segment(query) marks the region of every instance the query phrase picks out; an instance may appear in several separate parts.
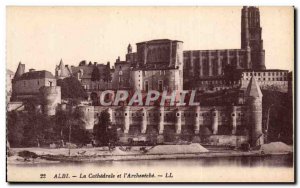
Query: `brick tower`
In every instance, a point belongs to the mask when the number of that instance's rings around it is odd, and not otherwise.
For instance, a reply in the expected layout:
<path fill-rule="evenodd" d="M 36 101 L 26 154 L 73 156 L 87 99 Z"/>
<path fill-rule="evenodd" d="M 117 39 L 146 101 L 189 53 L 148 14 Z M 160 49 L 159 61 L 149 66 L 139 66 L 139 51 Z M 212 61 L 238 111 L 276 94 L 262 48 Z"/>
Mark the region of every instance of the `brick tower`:
<path fill-rule="evenodd" d="M 265 52 L 263 48 L 262 31 L 262 29 L 260 25 L 260 13 L 258 8 L 256 7 L 248 7 L 244 6 L 242 10 L 241 27 L 241 48 L 244 49 L 249 50 L 250 47 L 251 61 L 251 65 L 250 67 L 248 63 L 248 68 L 251 68 L 255 70 L 264 70 L 266 69 L 265 64 Z"/>

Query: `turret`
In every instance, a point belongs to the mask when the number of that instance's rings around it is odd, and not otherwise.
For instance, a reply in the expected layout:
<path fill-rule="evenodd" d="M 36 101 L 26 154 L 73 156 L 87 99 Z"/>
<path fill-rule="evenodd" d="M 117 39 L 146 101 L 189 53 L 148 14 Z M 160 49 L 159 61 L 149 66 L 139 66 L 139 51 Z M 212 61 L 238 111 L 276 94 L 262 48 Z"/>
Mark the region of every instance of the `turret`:
<path fill-rule="evenodd" d="M 40 88 L 41 97 L 42 97 L 43 110 L 44 114 L 49 115 L 47 116 L 52 116 L 56 114 L 56 109 L 59 103 L 60 105 L 61 103 L 61 87 L 59 86 L 47 86 Z"/>
<path fill-rule="evenodd" d="M 164 108 L 165 107 L 161 106 L 159 108 L 159 121 L 158 130 L 159 134 L 163 134 L 164 130 Z"/>
<path fill-rule="evenodd" d="M 237 114 L 236 110 L 237 112 L 237 108 L 236 106 L 232 106 L 231 113 L 231 129 L 232 127 L 231 134 L 234 135 L 235 135 L 237 131 Z"/>
<path fill-rule="evenodd" d="M 218 112 L 216 108 L 214 108 L 211 113 L 211 121 L 212 131 L 214 135 L 218 134 Z"/>
<path fill-rule="evenodd" d="M 141 129 L 141 133 L 144 134 L 146 133 L 147 127 L 147 111 L 145 107 L 143 107 L 142 110 L 142 118 Z"/>
<path fill-rule="evenodd" d="M 80 119 L 82 122 L 85 128 L 86 129 L 90 130 L 93 129 L 95 123 L 94 110 L 94 106 L 85 106 L 81 105 L 77 107 L 78 109 L 82 114 L 82 117 L 81 115 Z"/>
<path fill-rule="evenodd" d="M 248 119 L 249 127 L 251 130 L 250 140 L 252 146 L 257 146 L 263 144 L 262 122 L 262 98 L 263 96 L 259 86 L 256 81 L 254 76 L 253 78 L 253 75 L 246 90 L 246 103 L 248 106 Z"/>
<path fill-rule="evenodd" d="M 129 132 L 130 124 L 130 116 L 129 112 L 130 114 L 129 107 L 130 106 L 125 106 L 124 109 L 124 127 L 123 129 L 124 133 L 128 133 Z"/>
<path fill-rule="evenodd" d="M 200 128 L 200 106 L 196 106 L 195 109 L 195 117 L 194 130 L 194 134 L 199 134 Z"/>
<path fill-rule="evenodd" d="M 65 78 L 69 76 L 68 72 L 68 68 L 67 64 L 65 67 L 63 61 L 61 58 L 59 65 L 57 67 L 56 65 L 55 74 L 56 78 L 61 79 Z"/>
<path fill-rule="evenodd" d="M 15 74 L 14 79 L 17 79 L 18 78 L 25 73 L 25 64 L 22 64 L 20 61 L 19 64 Z"/>
<path fill-rule="evenodd" d="M 179 108 L 176 109 L 175 118 L 175 130 L 176 134 L 180 134 L 181 133 L 182 125 L 181 112 Z"/>
<path fill-rule="evenodd" d="M 127 54 L 132 53 L 132 47 L 130 43 L 127 48 L 127 53 L 129 53 Z"/>

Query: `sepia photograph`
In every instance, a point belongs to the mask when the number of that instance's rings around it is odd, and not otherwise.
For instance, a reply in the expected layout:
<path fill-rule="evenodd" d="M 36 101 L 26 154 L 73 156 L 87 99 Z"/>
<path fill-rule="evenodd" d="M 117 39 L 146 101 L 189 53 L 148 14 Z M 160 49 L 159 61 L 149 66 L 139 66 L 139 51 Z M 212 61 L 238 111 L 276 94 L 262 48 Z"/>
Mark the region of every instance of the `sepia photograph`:
<path fill-rule="evenodd" d="M 107 6 L 6 6 L 6 182 L 34 182 L 155 183 L 204 183 L 231 182 L 246 183 L 291 183 L 295 182 L 295 132 L 294 99 L 295 95 L 294 46 L 294 7 L 290 6 L 171 6 L 128 7 Z"/>

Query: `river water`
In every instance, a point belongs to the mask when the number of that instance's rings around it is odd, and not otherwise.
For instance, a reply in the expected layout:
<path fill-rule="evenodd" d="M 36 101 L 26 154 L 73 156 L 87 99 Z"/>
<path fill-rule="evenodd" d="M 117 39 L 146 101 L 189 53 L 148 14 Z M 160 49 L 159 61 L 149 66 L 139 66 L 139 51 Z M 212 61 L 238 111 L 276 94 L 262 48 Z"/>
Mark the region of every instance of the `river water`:
<path fill-rule="evenodd" d="M 253 182 L 258 181 L 268 181 L 272 182 L 281 181 L 293 181 L 294 170 L 293 167 L 293 155 L 278 155 L 276 156 L 252 157 L 221 157 L 189 159 L 146 160 L 128 161 L 112 161 L 90 162 L 69 162 L 46 164 L 28 164 L 16 165 L 8 164 L 8 176 L 14 177 L 10 180 L 18 179 L 24 181 L 33 179 L 36 181 L 78 181 L 112 181 L 116 182 L 127 181 L 142 181 L 146 182 L 157 181 L 163 182 L 178 181 L 214 181 L 249 181 Z M 155 178 L 144 179 L 125 177 L 127 174 L 142 174 L 149 173 L 154 174 Z M 104 178 L 96 178 L 97 174 L 114 175 L 114 177 Z M 69 178 L 65 179 L 61 178 L 54 178 L 62 174 L 68 174 Z M 41 179 L 40 174 L 47 174 L 47 179 Z M 93 178 L 80 178 L 85 176 L 95 177 Z M 118 174 L 121 174 L 119 179 L 116 179 Z M 165 177 L 170 175 L 173 177 Z"/>

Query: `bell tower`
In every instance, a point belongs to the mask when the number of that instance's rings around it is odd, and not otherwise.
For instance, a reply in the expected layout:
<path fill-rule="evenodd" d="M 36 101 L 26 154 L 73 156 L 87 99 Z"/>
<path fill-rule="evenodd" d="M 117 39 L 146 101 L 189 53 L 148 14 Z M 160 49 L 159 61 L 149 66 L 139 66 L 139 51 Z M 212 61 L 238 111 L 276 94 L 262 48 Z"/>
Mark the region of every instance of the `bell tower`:
<path fill-rule="evenodd" d="M 265 50 L 263 49 L 262 30 L 261 26 L 260 25 L 260 12 L 258 8 L 256 7 L 251 7 L 253 6 L 248 7 L 244 6 L 242 10 L 241 29 L 241 48 L 249 51 L 249 47 L 250 48 L 251 60 L 251 67 L 247 67 L 247 68 L 251 68 L 255 70 L 264 70 L 266 69 L 265 64 Z"/>

